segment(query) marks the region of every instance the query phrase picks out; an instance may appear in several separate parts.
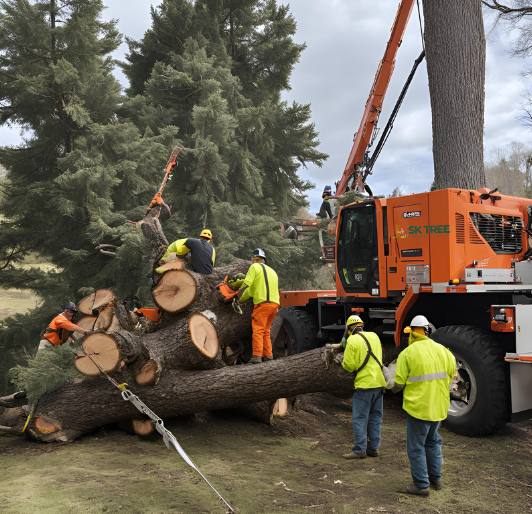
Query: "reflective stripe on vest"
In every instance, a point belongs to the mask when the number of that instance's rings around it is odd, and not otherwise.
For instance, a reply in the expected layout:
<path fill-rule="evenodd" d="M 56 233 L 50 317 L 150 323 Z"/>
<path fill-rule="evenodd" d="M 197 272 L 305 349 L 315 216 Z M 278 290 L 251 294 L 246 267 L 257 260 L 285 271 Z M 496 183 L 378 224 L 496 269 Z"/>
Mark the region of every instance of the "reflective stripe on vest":
<path fill-rule="evenodd" d="M 444 379 L 448 378 L 448 376 L 446 372 L 440 372 L 436 373 L 433 373 L 416 376 L 411 376 L 407 378 L 411 382 L 431 381 L 432 380 Z"/>

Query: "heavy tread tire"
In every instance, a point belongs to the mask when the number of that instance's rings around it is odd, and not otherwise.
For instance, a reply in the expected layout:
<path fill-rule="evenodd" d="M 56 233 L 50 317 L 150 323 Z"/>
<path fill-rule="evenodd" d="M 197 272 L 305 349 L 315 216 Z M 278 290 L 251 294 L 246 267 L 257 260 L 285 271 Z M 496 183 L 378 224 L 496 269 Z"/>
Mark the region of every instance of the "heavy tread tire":
<path fill-rule="evenodd" d="M 287 351 L 288 355 L 296 353 L 300 353 L 317 348 L 317 341 L 318 323 L 315 317 L 306 311 L 296 307 L 286 307 L 279 310 L 278 315 L 284 318 L 283 325 L 287 335 L 292 341 L 292 345 L 287 345 Z M 292 351 L 294 348 L 296 352 Z"/>
<path fill-rule="evenodd" d="M 506 390 L 503 352 L 489 331 L 482 330 L 476 326 L 447 326 L 439 329 L 430 337 L 435 341 L 443 345 L 463 359 L 471 369 L 477 384 L 477 391 L 475 400 L 471 410 L 462 415 L 453 416 L 449 415 L 442 425 L 453 432 L 473 437 L 490 435 L 502 429 L 509 419 L 508 404 Z"/>

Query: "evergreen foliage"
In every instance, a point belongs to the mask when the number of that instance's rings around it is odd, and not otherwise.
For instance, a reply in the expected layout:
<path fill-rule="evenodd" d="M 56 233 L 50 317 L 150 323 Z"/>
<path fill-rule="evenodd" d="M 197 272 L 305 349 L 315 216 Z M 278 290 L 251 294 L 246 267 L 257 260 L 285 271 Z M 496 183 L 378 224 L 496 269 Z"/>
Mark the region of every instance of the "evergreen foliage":
<path fill-rule="evenodd" d="M 141 219 L 162 177 L 162 169 L 174 145 L 185 147 L 163 197 L 173 207 L 170 219 L 160 216 L 168 240 L 198 236 L 203 227 L 213 230 L 218 266 L 239 258 L 249 259 L 254 247 L 264 248 L 269 262 L 279 274 L 282 289 L 307 285 L 313 271 L 321 265 L 319 244 L 297 244 L 283 239 L 277 222 L 291 219 L 306 202 L 304 194 L 313 185 L 299 177 L 298 170 L 310 162 L 320 166 L 327 156 L 318 150 L 317 132 L 310 120 L 310 106 L 284 102 L 280 96 L 289 86 L 290 73 L 305 46 L 293 43 L 296 24 L 287 7 L 277 5 L 276 0 L 165 0 L 152 11 L 152 25 L 141 41 L 128 40 L 130 52 L 123 67 L 130 82 L 127 98 L 121 95 L 110 54 L 122 41 L 114 23 L 101 21 L 102 0 L 71 0 L 59 1 L 0 0 L 0 124 L 23 126 L 27 138 L 18 148 L 0 147 L 0 165 L 8 169 L 0 202 L 0 286 L 33 290 L 40 298 L 40 306 L 28 315 L 12 317 L 0 323 L 0 373 L 23 361 L 22 347 L 33 354 L 39 341 L 39 333 L 69 300 L 77 301 L 96 288 L 110 288 L 121 297 L 136 293 L 148 305 L 151 299 L 145 261 L 146 243 L 139 229 L 125 221 Z M 55 266 L 53 271 L 18 266 L 30 251 L 46 258 Z M 119 247 L 113 260 L 94 249 L 101 242 Z"/>
<path fill-rule="evenodd" d="M 76 351 L 68 342 L 62 345 L 49 350 L 39 352 L 35 357 L 25 356 L 27 360 L 26 365 L 18 365 L 12 368 L 9 373 L 9 377 L 17 389 L 26 391 L 28 402 L 32 403 L 45 393 L 57 389 L 63 385 L 69 380 L 74 378 L 81 379 L 85 378 L 75 369 L 73 362 Z"/>

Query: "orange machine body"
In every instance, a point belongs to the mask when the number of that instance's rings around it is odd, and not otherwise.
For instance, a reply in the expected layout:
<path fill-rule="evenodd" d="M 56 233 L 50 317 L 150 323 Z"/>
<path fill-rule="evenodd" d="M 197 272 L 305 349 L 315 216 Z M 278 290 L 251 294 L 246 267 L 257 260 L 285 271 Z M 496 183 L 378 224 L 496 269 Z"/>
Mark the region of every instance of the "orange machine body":
<path fill-rule="evenodd" d="M 454 189 L 436 191 L 389 199 L 375 199 L 375 206 L 379 272 L 379 285 L 377 294 L 355 292 L 354 296 L 376 296 L 384 298 L 395 292 L 406 291 L 409 285 L 408 276 L 414 274 L 406 269 L 428 266 L 427 272 L 422 282 L 418 282 L 422 292 L 428 292 L 434 284 L 447 284 L 450 289 L 465 291 L 467 269 L 488 270 L 511 270 L 514 263 L 522 259 L 528 248 L 528 238 L 525 230 L 527 222 L 527 207 L 532 204 L 532 200 L 499 195 L 500 200 L 481 200 L 479 195 L 488 193 L 485 189 L 474 191 Z M 346 270 L 340 268 L 337 262 L 336 284 L 338 296 L 353 296 L 342 277 Z M 491 282 L 482 278 L 482 272 L 476 272 L 476 283 Z M 340 226 L 337 232 L 337 247 L 340 238 L 345 236 Z M 505 252 L 501 253 L 501 245 L 506 245 Z M 340 214 L 339 224 L 343 221 Z"/>

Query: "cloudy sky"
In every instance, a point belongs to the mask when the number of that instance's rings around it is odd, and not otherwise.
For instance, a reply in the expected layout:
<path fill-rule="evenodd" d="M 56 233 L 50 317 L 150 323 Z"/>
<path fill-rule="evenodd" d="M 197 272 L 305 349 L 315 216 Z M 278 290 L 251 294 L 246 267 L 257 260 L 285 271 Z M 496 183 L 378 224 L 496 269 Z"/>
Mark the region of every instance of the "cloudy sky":
<path fill-rule="evenodd" d="M 313 122 L 320 134 L 321 150 L 331 156 L 322 169 L 312 166 L 300 173 L 318 187 L 309 197 L 313 213 L 320 207 L 322 186 L 340 179 L 350 151 L 354 134 L 358 127 L 378 64 L 384 52 L 398 5 L 398 0 L 292 0 L 289 4 L 298 26 L 295 39 L 298 43 L 305 42 L 307 47 L 295 69 L 291 80 L 292 90 L 285 95 L 286 100 L 312 104 Z M 375 194 L 388 194 L 397 186 L 410 193 L 428 190 L 433 179 L 430 105 L 426 67 L 424 62 L 419 68 L 402 107 L 391 135 L 368 181 Z M 517 119 L 523 92 L 531 80 L 520 76 L 526 64 L 521 59 L 511 58 L 508 53 L 510 35 L 500 30 L 490 33 L 487 49 L 485 147 L 487 157 L 493 148 L 504 146 L 512 141 L 530 142 L 531 134 Z M 418 16 L 415 8 L 398 54 L 395 71 L 389 87 L 380 121 L 382 129 L 414 62 L 422 48 Z M 150 25 L 150 6 L 158 4 L 149 0 L 103 0 L 108 7 L 104 17 L 118 19 L 118 28 L 123 34 L 139 40 Z M 18 131 L 0 127 L 0 144 L 16 144 L 19 139 Z M 121 60 L 128 47 L 124 43 L 114 56 Z M 117 76 L 125 86 L 125 78 L 117 70 Z"/>

